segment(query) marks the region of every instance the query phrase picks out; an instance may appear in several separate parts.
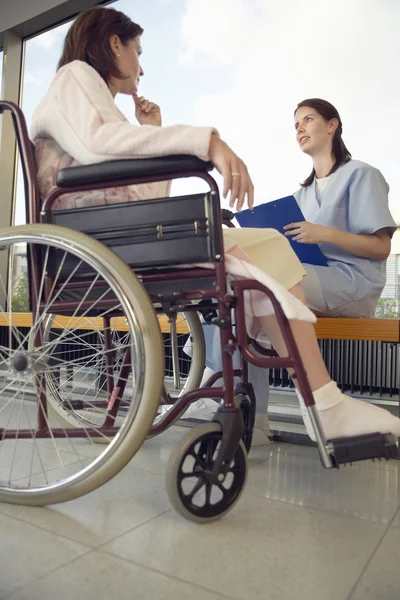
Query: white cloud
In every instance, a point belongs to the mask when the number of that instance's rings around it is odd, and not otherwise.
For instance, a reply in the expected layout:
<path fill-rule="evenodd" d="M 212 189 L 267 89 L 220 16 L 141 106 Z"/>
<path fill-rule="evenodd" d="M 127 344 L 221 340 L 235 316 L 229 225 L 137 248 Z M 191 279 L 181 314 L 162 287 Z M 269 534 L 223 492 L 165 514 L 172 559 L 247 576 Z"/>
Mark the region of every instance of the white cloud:
<path fill-rule="evenodd" d="M 230 75 L 231 83 L 224 93 L 208 92 L 195 100 L 195 123 L 216 125 L 223 136 L 247 162 L 256 186 L 256 199 L 258 203 L 293 192 L 300 180 L 305 178 L 311 169 L 311 163 L 296 146 L 293 125 L 293 112 L 297 102 L 308 97 L 323 97 L 335 104 L 341 114 L 344 126 L 344 140 L 355 158 L 366 161 L 380 168 L 391 185 L 390 205 L 395 217 L 400 223 L 400 171 L 398 167 L 398 145 L 400 88 L 397 78 L 400 44 L 398 33 L 400 6 L 387 0 L 302 0 L 282 0 L 278 3 L 271 0 L 187 0 L 186 10 L 181 22 L 181 41 L 184 60 L 195 64 L 199 57 L 207 57 L 213 65 L 223 65 Z"/>
<path fill-rule="evenodd" d="M 32 43 L 38 47 L 48 51 L 53 48 L 55 44 L 59 44 L 64 38 L 72 23 L 66 23 L 62 25 L 41 34 L 32 39 Z"/>
<path fill-rule="evenodd" d="M 184 52 L 182 57 L 185 62 L 191 62 L 194 67 L 198 51 L 210 56 L 219 63 L 229 65 L 241 54 L 241 40 L 245 31 L 252 31 L 258 27 L 254 12 L 254 6 L 242 0 L 189 0 L 181 22 L 181 29 Z"/>
<path fill-rule="evenodd" d="M 24 84 L 32 84 L 38 86 L 43 87 L 44 80 L 42 77 L 34 75 L 34 74 L 28 71 L 25 71 L 24 76 Z"/>

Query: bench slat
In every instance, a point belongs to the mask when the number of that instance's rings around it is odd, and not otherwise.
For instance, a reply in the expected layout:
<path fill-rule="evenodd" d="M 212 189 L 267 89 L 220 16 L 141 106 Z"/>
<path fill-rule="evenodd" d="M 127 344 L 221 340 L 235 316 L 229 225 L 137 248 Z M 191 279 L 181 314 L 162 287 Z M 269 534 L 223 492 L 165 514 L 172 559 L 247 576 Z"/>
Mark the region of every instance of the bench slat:
<path fill-rule="evenodd" d="M 71 329 L 90 330 L 102 330 L 103 326 L 103 319 L 96 317 L 73 317 L 57 315 L 52 324 L 52 329 L 62 329 L 67 327 Z M 28 328 L 32 326 L 32 313 L 12 313 L 11 324 L 16 327 L 26 327 Z M 111 329 L 123 332 L 129 331 L 124 317 L 113 317 L 111 320 Z M 166 334 L 170 334 L 170 326 L 167 315 L 162 314 L 158 316 L 160 328 L 162 333 Z M 183 317 L 179 315 L 177 321 L 177 334 L 185 334 L 189 333 L 188 325 Z M 10 321 L 7 313 L 0 314 L 0 327 L 5 327 L 9 325 Z"/>
<path fill-rule="evenodd" d="M 370 340 L 400 343 L 400 320 L 396 319 L 319 318 L 315 326 L 316 334 L 318 339 Z M 74 317 L 76 318 L 57 316 L 51 328 L 62 328 L 67 326 L 78 329 L 101 329 L 102 323 L 100 319 Z M 31 313 L 13 313 L 12 324 L 18 327 L 30 327 L 32 323 Z M 170 333 L 170 327 L 166 315 L 159 315 L 159 322 L 162 333 Z M 128 331 L 124 318 L 113 320 L 113 328 L 123 331 Z M 184 319 L 179 318 L 177 325 L 178 333 L 188 333 L 188 328 Z M 8 318 L 5 314 L 0 316 L 0 326 L 8 326 Z"/>
<path fill-rule="evenodd" d="M 357 340 L 368 340 L 392 342 L 400 342 L 400 320 L 396 319 L 370 319 L 348 318 L 319 318 L 315 326 L 316 333 L 318 339 L 334 339 Z"/>

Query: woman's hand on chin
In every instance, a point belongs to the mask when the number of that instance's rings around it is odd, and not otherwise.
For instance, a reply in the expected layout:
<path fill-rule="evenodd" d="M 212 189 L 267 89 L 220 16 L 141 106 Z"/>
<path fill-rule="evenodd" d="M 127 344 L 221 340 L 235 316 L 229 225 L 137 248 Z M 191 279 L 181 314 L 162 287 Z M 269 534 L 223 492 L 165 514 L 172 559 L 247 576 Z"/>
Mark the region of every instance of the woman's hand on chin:
<path fill-rule="evenodd" d="M 233 151 L 227 144 L 220 139 L 217 135 L 213 134 L 211 137 L 209 149 L 209 159 L 214 165 L 224 178 L 224 186 L 223 195 L 225 199 L 230 191 L 230 197 L 229 204 L 230 208 L 234 208 L 236 203 L 236 210 L 240 211 L 246 199 L 249 208 L 253 208 L 254 196 L 254 187 L 245 164 Z"/>
<path fill-rule="evenodd" d="M 139 97 L 137 93 L 133 91 L 132 95 L 135 105 L 135 114 L 136 118 L 140 125 L 144 125 L 161 126 L 162 124 L 161 110 L 159 106 L 143 97 L 144 96 Z"/>

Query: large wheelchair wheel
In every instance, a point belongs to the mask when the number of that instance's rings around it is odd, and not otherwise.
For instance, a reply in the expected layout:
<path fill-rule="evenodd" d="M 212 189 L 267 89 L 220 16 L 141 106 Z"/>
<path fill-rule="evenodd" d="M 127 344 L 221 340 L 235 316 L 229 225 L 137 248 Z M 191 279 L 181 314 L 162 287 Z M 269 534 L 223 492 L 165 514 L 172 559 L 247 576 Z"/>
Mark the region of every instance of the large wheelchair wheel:
<path fill-rule="evenodd" d="M 130 334 L 126 323 L 121 319 L 112 319 L 107 330 L 104 319 L 94 318 L 87 318 L 81 325 L 92 332 L 83 338 L 74 337 L 74 342 L 71 349 L 74 355 L 71 363 L 67 363 L 61 368 L 47 371 L 45 375 L 48 393 L 48 410 L 54 416 L 62 427 L 101 426 L 107 409 L 107 355 L 115 378 L 121 367 L 125 348 L 129 341 Z M 173 402 L 186 393 L 200 386 L 205 362 L 205 346 L 203 330 L 197 313 L 189 311 L 177 314 L 172 322 L 164 313 L 158 313 L 157 317 L 163 337 L 163 344 L 165 356 L 165 370 L 164 385 Z M 54 329 L 59 325 L 60 317 L 51 314 L 46 321 L 43 334 L 45 343 L 58 339 Z M 88 378 L 94 380 L 91 391 L 91 402 L 84 401 Z M 169 404 L 159 408 L 155 423 L 170 410 L 173 404 Z M 186 356 L 182 349 L 190 336 L 192 344 L 192 357 Z M 65 336 L 60 341 L 60 349 L 54 348 L 54 353 L 67 350 Z M 93 437 L 95 443 L 107 443 L 111 440 L 106 436 Z M 129 388 L 134 387 L 132 373 L 129 373 L 126 384 Z M 92 361 L 91 355 L 97 355 L 96 366 L 86 365 Z M 107 352 L 107 343 L 111 351 Z"/>
<path fill-rule="evenodd" d="M 0 266 L 0 325 L 0 501 L 34 505 L 50 504 L 69 500 L 89 492 L 103 484 L 120 471 L 142 445 L 156 415 L 163 382 L 164 358 L 162 339 L 156 315 L 150 300 L 142 285 L 132 272 L 111 250 L 87 236 L 69 229 L 48 225 L 28 225 L 0 231 Z M 67 403 L 83 402 L 87 410 L 78 427 L 68 428 L 61 426 L 48 409 L 47 396 L 53 384 L 52 395 L 70 376 L 72 366 L 83 375 L 80 389 L 72 390 L 66 402 L 66 413 L 70 412 Z M 118 335 L 120 358 L 118 368 L 112 368 L 115 352 L 111 344 L 99 354 L 92 342 L 100 327 L 107 338 Z M 107 393 L 103 399 L 98 399 L 99 380 L 98 373 L 99 362 L 107 358 Z M 41 300 L 39 306 L 29 305 L 28 282 L 31 289 Z M 93 439 L 100 436 L 111 440 L 108 445 L 93 444 Z M 7 259 L 13 267 L 6 272 Z M 52 335 L 44 335 L 47 326 Z"/>

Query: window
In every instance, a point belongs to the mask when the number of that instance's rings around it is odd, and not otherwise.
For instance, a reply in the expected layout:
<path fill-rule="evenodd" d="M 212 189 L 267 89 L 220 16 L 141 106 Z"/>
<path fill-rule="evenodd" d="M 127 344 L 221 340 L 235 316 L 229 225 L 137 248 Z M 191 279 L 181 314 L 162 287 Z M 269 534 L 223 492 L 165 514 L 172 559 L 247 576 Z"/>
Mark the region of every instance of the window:
<path fill-rule="evenodd" d="M 0 50 L 0 100 L 2 97 L 2 80 L 3 62 L 3 52 L 4 51 Z"/>
<path fill-rule="evenodd" d="M 29 128 L 33 113 L 55 75 L 56 71 L 56 67 L 61 54 L 61 50 L 65 35 L 71 23 L 67 23 L 30 39 L 25 42 L 25 61 L 22 88 L 22 108 Z M 25 223 L 25 204 L 24 189 L 21 169 L 19 167 L 18 171 L 15 216 L 15 224 L 17 225 Z"/>
<path fill-rule="evenodd" d="M 3 51 L 0 51 L 0 101 L 2 98 L 2 80 L 3 62 Z M 1 135 L 2 119 L 2 115 L 0 115 L 0 147 L 1 145 Z"/>
<path fill-rule="evenodd" d="M 291 194 L 311 171 L 311 160 L 298 149 L 294 134 L 293 112 L 298 102 L 309 97 L 322 97 L 332 102 L 338 109 L 344 124 L 344 141 L 355 158 L 368 162 L 381 170 L 391 187 L 390 204 L 394 216 L 400 224 L 400 171 L 398 167 L 398 132 L 400 125 L 395 74 L 398 70 L 396 49 L 400 52 L 400 42 L 397 25 L 400 21 L 400 4 L 388 0 L 320 2 L 316 0 L 274 2 L 270 0 L 153 0 L 133 3 L 129 0 L 120 0 L 111 5 L 127 14 L 144 28 L 142 57 L 145 74 L 141 86 L 142 94 L 162 105 L 165 124 L 183 123 L 216 125 L 223 137 L 247 163 L 255 185 L 256 204 Z M 133 110 L 129 99 L 120 99 L 121 104 L 133 119 Z"/>
<path fill-rule="evenodd" d="M 400 4 L 387 0 L 320 3 L 316 0 L 305 0 L 301 3 L 291 0 L 278 4 L 268 0 L 150 0 L 134 3 L 130 0 L 119 0 L 111 6 L 122 11 L 144 27 L 142 63 L 145 73 L 140 90 L 145 96 L 161 105 L 164 124 L 187 123 L 199 125 L 215 125 L 223 136 L 247 163 L 255 185 L 257 203 L 281 197 L 293 192 L 311 170 L 310 158 L 299 151 L 294 137 L 293 114 L 296 104 L 304 98 L 316 96 L 328 99 L 339 109 L 344 125 L 344 140 L 354 157 L 370 163 L 380 169 L 391 186 L 390 205 L 394 216 L 400 223 L 400 174 L 397 157 L 398 151 L 397 132 L 400 128 L 395 74 L 398 68 L 395 49 L 400 50 L 397 24 L 400 20 Z M 29 124 L 32 113 L 54 75 L 67 24 L 26 41 L 23 107 Z M 119 97 L 116 102 L 129 118 L 134 120 L 133 101 L 127 97 Z M 22 189 L 19 185 L 16 216 L 16 223 L 23 223 Z M 186 181 L 174 187 L 175 193 L 188 189 Z"/>

